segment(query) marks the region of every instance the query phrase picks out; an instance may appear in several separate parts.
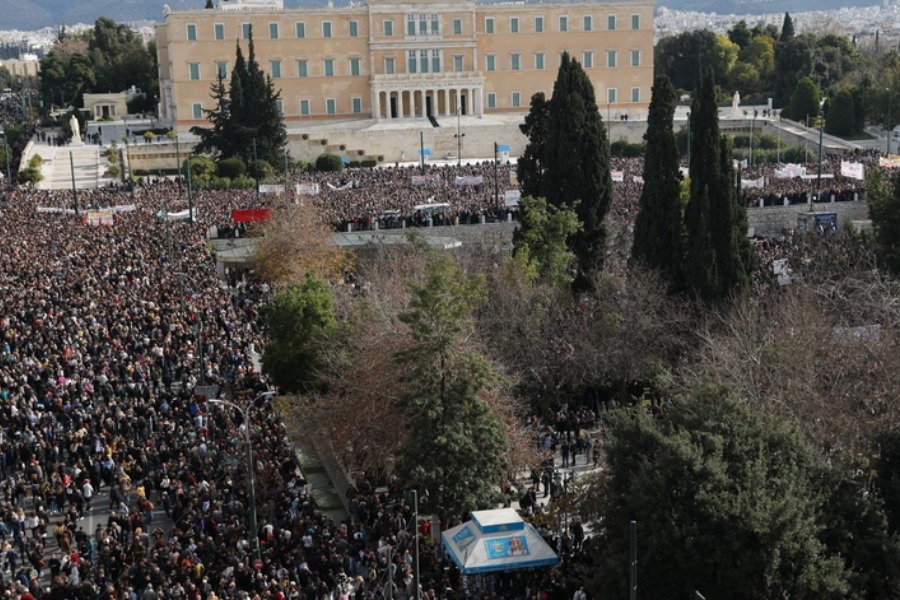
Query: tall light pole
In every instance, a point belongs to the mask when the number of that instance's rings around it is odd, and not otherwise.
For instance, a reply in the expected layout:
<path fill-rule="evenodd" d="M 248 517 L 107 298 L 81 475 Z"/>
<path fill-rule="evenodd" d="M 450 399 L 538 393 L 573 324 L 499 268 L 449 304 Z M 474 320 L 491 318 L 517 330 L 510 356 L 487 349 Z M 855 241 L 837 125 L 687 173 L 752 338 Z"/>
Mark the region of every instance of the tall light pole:
<path fill-rule="evenodd" d="M 823 147 L 823 137 L 824 115 L 822 110 L 827 99 L 823 98 L 820 104 L 819 133 L 818 169 L 817 170 L 817 183 L 816 194 L 817 200 L 821 201 L 820 194 L 822 169 Z"/>
<path fill-rule="evenodd" d="M 465 134 L 461 134 L 460 121 L 460 110 L 458 107 L 456 112 L 457 120 L 457 133 L 455 136 L 457 140 L 457 148 L 458 166 L 461 166 L 461 146 L 462 138 Z"/>
<path fill-rule="evenodd" d="M 690 174 L 691 148 L 691 112 L 687 112 L 687 162 L 688 174 Z"/>
<path fill-rule="evenodd" d="M 2 136 L 4 153 L 6 164 L 6 168 L 7 188 L 10 189 L 12 188 L 11 172 L 10 165 L 10 148 L 7 143 L 7 139 L 5 129 L 0 132 L 0 136 Z"/>
<path fill-rule="evenodd" d="M 249 527 L 253 540 L 254 551 L 256 556 L 256 561 L 262 561 L 259 543 L 256 500 L 255 485 L 255 468 L 250 429 L 249 412 L 259 398 L 273 394 L 273 392 L 267 392 L 257 396 L 249 402 L 247 406 L 243 408 L 230 401 L 221 399 L 212 399 L 207 401 L 211 404 L 219 404 L 234 409 L 240 413 L 245 427 L 245 432 L 247 447 L 248 474 L 249 484 L 249 513 L 250 522 Z"/>
<path fill-rule="evenodd" d="M 754 115 L 751 119 L 751 127 L 749 149 L 749 165 L 752 169 L 753 163 L 753 144 L 754 130 L 755 120 L 756 116 L 754 111 Z"/>
<path fill-rule="evenodd" d="M 494 204 L 499 206 L 499 195 L 498 186 L 499 182 L 498 165 L 498 154 L 499 146 L 497 142 L 494 142 Z"/>
<path fill-rule="evenodd" d="M 418 493 L 416 489 L 410 491 L 412 491 L 414 499 L 414 529 L 413 533 L 415 541 L 415 561 L 414 580 L 415 600 L 421 600 L 420 589 L 420 569 L 419 538 L 419 525 L 418 520 L 419 516 L 418 503 Z"/>
<path fill-rule="evenodd" d="M 891 138 L 892 134 L 891 119 L 892 97 L 891 91 L 889 88 L 885 88 L 885 90 L 888 94 L 888 106 L 887 129 L 887 156 L 890 156 L 891 150 Z"/>

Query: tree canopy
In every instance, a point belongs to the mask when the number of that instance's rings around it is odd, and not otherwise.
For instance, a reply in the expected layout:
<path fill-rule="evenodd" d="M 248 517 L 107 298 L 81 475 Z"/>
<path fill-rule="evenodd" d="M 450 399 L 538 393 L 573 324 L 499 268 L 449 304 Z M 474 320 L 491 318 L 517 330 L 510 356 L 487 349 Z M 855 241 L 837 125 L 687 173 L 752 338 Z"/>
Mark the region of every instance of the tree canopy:
<path fill-rule="evenodd" d="M 582 227 L 572 238 L 572 248 L 577 260 L 576 286 L 587 287 L 591 274 L 601 271 L 604 263 L 606 234 L 603 222 L 612 200 L 612 185 L 609 162 L 609 151 L 607 133 L 598 109 L 592 83 L 578 62 L 563 53 L 549 108 L 546 160 L 547 167 L 542 179 L 543 195 L 549 203 L 557 206 L 578 204 L 576 210 Z"/>
<path fill-rule="evenodd" d="M 822 541 L 819 521 L 824 495 L 821 486 L 822 463 L 809 443 L 798 432 L 783 423 L 760 416 L 740 404 L 723 388 L 707 387 L 676 403 L 661 421 L 642 411 L 614 416 L 607 449 L 609 474 L 601 490 L 603 520 L 599 524 L 595 558 L 598 569 L 591 591 L 597 597 L 624 597 L 629 555 L 628 521 L 637 520 L 641 595 L 653 598 L 690 598 L 697 591 L 710 598 L 756 599 L 761 598 L 846 598 L 849 591 L 848 576 L 839 558 L 830 556 Z"/>
<path fill-rule="evenodd" d="M 685 212 L 686 241 L 685 248 L 685 284 L 695 295 L 708 301 L 746 293 L 749 289 L 750 277 L 754 264 L 753 251 L 746 237 L 747 229 L 746 207 L 740 200 L 739 183 L 734 175 L 729 140 L 719 133 L 717 107 L 711 69 L 708 69 L 692 106 L 690 180 L 691 193 Z"/>
<path fill-rule="evenodd" d="M 80 36 L 71 36 L 63 31 L 53 47 L 41 60 L 41 92 L 47 104 L 81 106 L 84 92 L 98 93 L 126 91 L 133 86 L 146 94 L 150 99 L 147 104 L 154 105 L 158 94 L 158 70 L 154 41 L 146 45 L 140 36 L 127 25 L 118 23 L 106 17 L 102 17 L 95 22 L 94 27 Z"/>
<path fill-rule="evenodd" d="M 265 311 L 272 340 L 264 347 L 262 359 L 263 370 L 280 386 L 287 391 L 295 393 L 307 393 L 317 389 L 325 364 L 319 348 L 327 336 L 336 330 L 336 323 L 333 313 L 333 301 L 329 284 L 309 274 L 302 283 L 289 286 L 278 293 Z"/>
<path fill-rule="evenodd" d="M 638 213 L 635 222 L 632 257 L 649 268 L 658 269 L 674 279 L 680 279 L 682 248 L 682 222 L 680 196 L 681 180 L 679 158 L 673 128 L 676 95 L 675 90 L 668 78 L 659 75 L 654 82 L 649 112 L 647 130 L 644 136 L 646 147 L 643 176 L 644 184 L 641 194 Z"/>
<path fill-rule="evenodd" d="M 530 109 L 519 129 L 528 139 L 528 143 L 523 153 L 519 158 L 517 164 L 517 176 L 522 196 L 539 197 L 543 191 L 542 183 L 543 171 L 546 165 L 546 151 L 549 104 L 543 92 L 537 92 L 531 98 Z"/>
<path fill-rule="evenodd" d="M 398 472 L 405 487 L 418 489 L 422 507 L 440 515 L 443 524 L 466 517 L 471 510 L 493 508 L 497 500 L 497 488 L 503 475 L 508 441 L 504 426 L 494 414 L 486 397 L 498 383 L 498 379 L 485 359 L 478 353 L 463 346 L 462 339 L 472 329 L 472 312 L 486 298 L 482 277 L 470 277 L 460 271 L 449 257 L 435 257 L 428 265 L 424 284 L 413 286 L 409 310 L 399 316 L 409 327 L 414 345 L 398 353 L 397 360 L 409 368 L 404 389 L 396 404 L 408 417 L 408 438 L 401 452 Z"/>
<path fill-rule="evenodd" d="M 513 236 L 514 252 L 518 257 L 533 268 L 540 275 L 558 284 L 571 284 L 574 256 L 567 246 L 567 240 L 578 231 L 580 225 L 575 211 L 566 205 L 559 207 L 548 204 L 544 198 L 523 197 L 520 202 L 520 209 L 522 213 L 522 225 L 515 231 Z"/>
<path fill-rule="evenodd" d="M 252 168 L 254 158 L 274 166 L 284 164 L 287 137 L 283 116 L 279 108 L 280 92 L 275 90 L 272 78 L 263 72 L 256 59 L 254 42 L 251 28 L 248 44 L 248 55 L 245 61 L 239 41 L 236 45 L 235 60 L 227 92 L 224 79 L 220 77 L 211 87 L 211 95 L 214 105 L 213 109 L 203 109 L 211 127 L 193 126 L 190 131 L 201 138 L 195 152 L 212 154 L 218 159 L 239 157 Z"/>

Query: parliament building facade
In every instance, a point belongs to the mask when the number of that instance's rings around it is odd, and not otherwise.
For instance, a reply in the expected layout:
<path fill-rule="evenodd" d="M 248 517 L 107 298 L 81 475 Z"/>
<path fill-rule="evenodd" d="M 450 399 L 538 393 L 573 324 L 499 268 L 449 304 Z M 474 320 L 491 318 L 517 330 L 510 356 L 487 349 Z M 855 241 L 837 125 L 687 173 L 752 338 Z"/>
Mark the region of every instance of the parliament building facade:
<path fill-rule="evenodd" d="M 281 94 L 281 107 L 288 129 L 319 122 L 364 119 L 386 120 L 527 112 L 532 94 L 541 90 L 550 97 L 562 53 L 566 51 L 581 64 L 594 84 L 599 109 L 609 115 L 646 115 L 653 78 L 653 1 L 545 3 L 518 2 L 483 4 L 468 0 L 374 0 L 342 7 L 284 9 L 281 0 L 220 0 L 216 8 L 170 11 L 156 28 L 160 78 L 160 114 L 180 131 L 205 122 L 204 109 L 214 108 L 210 89 L 220 73 L 229 78 L 238 42 L 247 57 L 247 42 L 252 32 L 257 60 Z"/>

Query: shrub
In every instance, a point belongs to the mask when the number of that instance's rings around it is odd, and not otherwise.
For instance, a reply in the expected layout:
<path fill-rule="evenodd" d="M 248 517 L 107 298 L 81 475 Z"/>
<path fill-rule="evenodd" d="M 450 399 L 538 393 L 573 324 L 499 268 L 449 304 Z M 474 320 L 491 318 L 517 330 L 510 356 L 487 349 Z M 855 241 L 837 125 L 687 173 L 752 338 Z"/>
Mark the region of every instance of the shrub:
<path fill-rule="evenodd" d="M 249 163 L 247 172 L 249 176 L 261 179 L 265 179 L 272 176 L 274 169 L 268 161 L 260 159 Z"/>
<path fill-rule="evenodd" d="M 801 146 L 795 146 L 785 150 L 782 154 L 782 161 L 786 163 L 804 163 L 807 159 L 807 151 L 805 147 Z"/>
<path fill-rule="evenodd" d="M 350 161 L 346 164 L 348 168 L 359 168 L 362 166 L 360 161 Z"/>
<path fill-rule="evenodd" d="M 368 160 L 361 161 L 361 166 L 365 168 L 373 168 L 377 165 L 377 161 L 372 159 L 366 159 Z"/>
<path fill-rule="evenodd" d="M 191 171 L 190 174 L 192 181 L 203 182 L 208 182 L 212 179 L 216 172 L 216 166 L 214 162 L 211 158 L 203 156 L 197 156 L 186 159 L 183 166 L 183 173 L 190 167 Z"/>
<path fill-rule="evenodd" d="M 255 187 L 255 181 L 247 176 L 242 176 L 233 180 L 232 181 L 232 189 L 249 189 Z"/>
<path fill-rule="evenodd" d="M 43 159 L 41 155 L 35 154 L 30 158 L 29 163 L 29 167 L 38 168 L 43 164 Z"/>
<path fill-rule="evenodd" d="M 120 175 L 120 170 L 118 166 L 112 163 L 107 169 L 103 177 L 110 178 L 116 178 Z"/>
<path fill-rule="evenodd" d="M 622 139 L 611 144 L 610 149 L 610 154 L 614 156 L 630 158 L 643 156 L 645 152 L 645 145 L 642 143 L 631 143 L 626 140 Z"/>
<path fill-rule="evenodd" d="M 236 179 L 246 174 L 247 170 L 247 166 L 241 158 L 237 157 L 232 157 L 230 158 L 222 159 L 217 166 L 217 173 L 220 178 Z"/>
<path fill-rule="evenodd" d="M 38 168 L 34 166 L 30 166 L 25 169 L 19 171 L 17 178 L 19 184 L 33 184 L 42 180 L 43 178 Z"/>
<path fill-rule="evenodd" d="M 332 154 L 324 153 L 317 158 L 316 163 L 316 170 L 324 172 L 340 172 L 343 168 L 343 164 L 341 159 L 339 156 Z"/>

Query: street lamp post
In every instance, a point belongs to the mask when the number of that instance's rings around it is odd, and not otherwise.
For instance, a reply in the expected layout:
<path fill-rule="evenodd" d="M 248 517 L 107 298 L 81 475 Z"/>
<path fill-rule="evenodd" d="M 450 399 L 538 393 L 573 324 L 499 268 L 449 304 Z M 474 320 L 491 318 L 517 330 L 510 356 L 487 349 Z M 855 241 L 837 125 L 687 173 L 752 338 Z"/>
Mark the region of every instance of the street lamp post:
<path fill-rule="evenodd" d="M 458 166 L 461 166 L 461 146 L 462 138 L 465 134 L 461 133 L 460 122 L 460 110 L 458 107 L 456 112 L 457 120 L 457 133 L 455 136 L 457 140 L 457 148 Z"/>
<path fill-rule="evenodd" d="M 179 188 L 181 184 L 181 169 L 182 167 L 180 159 L 180 145 L 177 133 L 174 137 L 176 148 L 176 161 L 177 173 Z"/>
<path fill-rule="evenodd" d="M 419 538 L 419 525 L 418 520 L 419 516 L 418 503 L 418 493 L 416 489 L 410 491 L 412 491 L 414 499 L 414 529 L 413 533 L 415 541 L 415 561 L 414 580 L 415 600 L 421 600 L 420 589 L 420 569 Z"/>
<path fill-rule="evenodd" d="M 752 169 L 753 163 L 753 146 L 754 128 L 756 115 L 754 110 L 754 115 L 751 119 L 751 128 L 749 144 L 749 165 Z"/>
<path fill-rule="evenodd" d="M 890 88 L 885 88 L 885 90 L 888 94 L 888 106 L 887 129 L 887 156 L 890 156 L 891 150 L 891 138 L 892 134 L 891 121 L 892 96 Z"/>
<path fill-rule="evenodd" d="M 691 150 L 691 113 L 687 111 L 687 161 L 688 175 L 690 172 Z"/>
<path fill-rule="evenodd" d="M 820 104 L 819 131 L 819 139 L 818 160 L 817 177 L 816 196 L 817 200 L 821 201 L 820 195 L 822 170 L 823 148 L 823 137 L 824 115 L 822 110 L 827 100 L 823 98 Z"/>
<path fill-rule="evenodd" d="M 498 156 L 499 146 L 497 142 L 494 142 L 494 205 L 499 204 L 499 194 L 498 187 L 499 183 L 498 162 Z"/>
<path fill-rule="evenodd" d="M 251 408 L 259 398 L 272 394 L 274 392 L 267 392 L 256 396 L 244 409 L 231 401 L 220 399 L 212 399 L 207 401 L 211 404 L 219 404 L 234 409 L 240 413 L 245 426 L 245 432 L 247 447 L 248 475 L 249 483 L 249 512 L 250 522 L 249 526 L 253 539 L 253 543 L 256 560 L 262 562 L 261 553 L 259 543 L 256 500 L 255 479 L 255 468 L 250 429 L 249 412 Z"/>
<path fill-rule="evenodd" d="M 2 137 L 3 143 L 3 147 L 6 164 L 6 168 L 7 188 L 10 189 L 12 188 L 11 172 L 10 165 L 10 148 L 7 143 L 7 139 L 5 129 L 2 131 L 0 131 L 0 137 Z"/>

